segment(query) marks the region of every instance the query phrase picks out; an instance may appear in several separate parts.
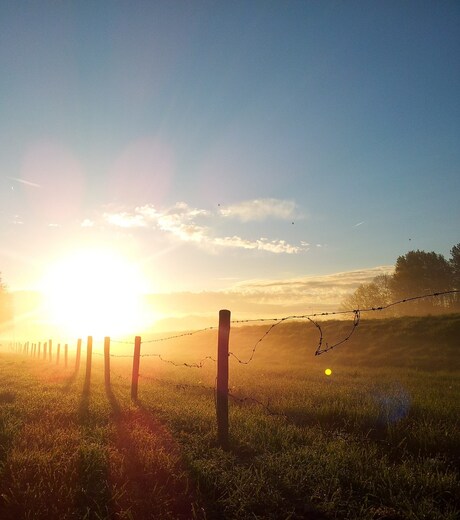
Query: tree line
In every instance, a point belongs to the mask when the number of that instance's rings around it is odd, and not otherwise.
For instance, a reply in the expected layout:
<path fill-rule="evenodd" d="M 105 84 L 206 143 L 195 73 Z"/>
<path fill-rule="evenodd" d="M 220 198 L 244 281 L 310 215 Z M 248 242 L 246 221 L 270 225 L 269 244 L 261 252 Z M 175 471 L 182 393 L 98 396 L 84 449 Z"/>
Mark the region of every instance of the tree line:
<path fill-rule="evenodd" d="M 460 290 L 460 242 L 450 250 L 450 258 L 446 259 L 443 255 L 419 250 L 411 251 L 397 258 L 393 274 L 385 274 L 377 276 L 369 283 L 361 284 L 354 293 L 344 298 L 342 305 L 342 309 L 359 309 L 385 306 L 393 302 L 416 296 L 454 290 Z M 441 313 L 460 311 L 460 294 L 451 294 L 434 298 L 422 299 L 382 311 L 386 315 Z"/>

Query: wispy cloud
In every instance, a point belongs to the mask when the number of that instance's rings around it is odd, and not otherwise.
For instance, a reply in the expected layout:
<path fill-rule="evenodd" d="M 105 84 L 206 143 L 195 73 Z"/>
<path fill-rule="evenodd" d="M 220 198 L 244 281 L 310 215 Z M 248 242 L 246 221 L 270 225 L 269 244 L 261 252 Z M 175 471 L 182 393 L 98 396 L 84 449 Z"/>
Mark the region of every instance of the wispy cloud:
<path fill-rule="evenodd" d="M 107 212 L 102 216 L 106 222 L 117 227 L 130 228 L 150 227 L 166 233 L 184 242 L 192 242 L 210 248 L 225 247 L 265 251 L 277 254 L 295 254 L 308 250 L 309 244 L 302 241 L 300 245 L 292 245 L 281 239 L 273 239 L 261 238 L 250 240 L 237 235 L 219 237 L 214 235 L 212 229 L 207 223 L 211 217 L 217 217 L 207 210 L 191 207 L 184 202 L 178 202 L 171 208 L 164 210 L 160 210 L 149 204 L 135 208 L 134 212 Z M 277 211 L 279 215 L 288 215 L 294 206 L 289 211 L 285 209 L 284 214 L 279 207 Z"/>
<path fill-rule="evenodd" d="M 42 186 L 38 184 L 27 180 L 26 179 L 11 177 L 6 177 L 9 179 L 22 184 L 33 187 L 39 188 Z"/>
<path fill-rule="evenodd" d="M 235 317 L 242 318 L 268 318 L 307 314 L 319 312 L 329 312 L 339 310 L 344 297 L 352 292 L 361 284 L 369 281 L 379 274 L 390 273 L 394 270 L 393 266 L 381 266 L 372 268 L 331 274 L 327 275 L 275 280 L 254 280 L 235 283 L 230 287 L 221 291 L 202 291 L 198 293 L 186 292 L 150 295 L 148 300 L 156 309 L 160 309 L 167 314 L 181 315 L 209 315 L 215 320 L 216 309 L 223 308 L 229 308 L 238 313 Z"/>
<path fill-rule="evenodd" d="M 237 236 L 217 238 L 212 239 L 212 243 L 217 246 L 232 247 L 247 249 L 253 249 L 275 253 L 281 253 L 294 254 L 306 250 L 306 245 L 294 246 L 282 240 L 270 240 L 263 238 L 252 241 Z"/>
<path fill-rule="evenodd" d="M 272 198 L 257 199 L 241 202 L 237 204 L 228 206 L 220 209 L 220 214 L 225 217 L 231 218 L 235 218 L 243 222 L 256 221 L 261 221 L 271 218 L 284 220 L 293 219 L 296 215 L 296 203 L 290 200 L 283 200 Z"/>
<path fill-rule="evenodd" d="M 372 268 L 356 270 L 325 275 L 278 280 L 254 280 L 237 283 L 233 285 L 231 292 L 241 294 L 253 301 L 262 302 L 271 302 L 280 305 L 291 305 L 294 301 L 299 305 L 303 304 L 307 306 L 318 306 L 325 302 L 339 302 L 346 295 L 352 292 L 361 284 L 369 282 L 375 277 L 381 274 L 390 274 L 394 271 L 394 266 L 380 266 Z"/>
<path fill-rule="evenodd" d="M 353 226 L 355 227 L 358 227 L 364 224 L 365 222 L 363 221 L 361 221 L 357 223 Z"/>

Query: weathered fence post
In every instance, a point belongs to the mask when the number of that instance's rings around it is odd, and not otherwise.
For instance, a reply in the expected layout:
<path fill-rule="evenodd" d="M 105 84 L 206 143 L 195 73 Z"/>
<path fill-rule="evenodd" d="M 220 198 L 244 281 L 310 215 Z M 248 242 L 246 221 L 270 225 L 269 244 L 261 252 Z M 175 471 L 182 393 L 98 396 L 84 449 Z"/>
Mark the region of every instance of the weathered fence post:
<path fill-rule="evenodd" d="M 110 337 L 105 337 L 104 340 L 104 359 L 105 363 L 104 364 L 105 384 L 108 389 L 110 386 Z"/>
<path fill-rule="evenodd" d="M 77 341 L 76 361 L 75 366 L 75 371 L 78 372 L 80 367 L 81 350 L 81 346 L 82 340 L 79 338 Z"/>
<path fill-rule="evenodd" d="M 49 360 L 51 363 L 52 359 L 52 341 L 50 338 L 49 343 Z"/>
<path fill-rule="evenodd" d="M 58 343 L 57 347 L 56 364 L 59 364 L 60 356 L 60 343 Z"/>
<path fill-rule="evenodd" d="M 68 362 L 68 344 L 65 344 L 64 349 L 65 366 L 65 368 L 67 368 Z"/>
<path fill-rule="evenodd" d="M 229 310 L 220 310 L 219 315 L 218 345 L 217 362 L 217 391 L 216 402 L 217 424 L 217 432 L 218 442 L 222 448 L 226 449 L 228 446 L 228 435 L 229 431 L 228 414 L 228 390 L 229 368 L 229 346 L 230 320 L 231 314 Z"/>
<path fill-rule="evenodd" d="M 92 340 L 93 340 L 92 336 L 88 336 L 87 339 L 87 350 L 86 365 L 86 369 L 85 384 L 89 386 L 91 374 L 92 354 Z"/>
<path fill-rule="evenodd" d="M 139 373 L 140 357 L 141 337 L 136 335 L 135 340 L 133 362 L 132 378 L 131 395 L 132 400 L 136 400 L 138 396 L 138 383 Z"/>
<path fill-rule="evenodd" d="M 37 357 L 40 358 L 41 342 L 38 342 L 38 350 Z"/>
<path fill-rule="evenodd" d="M 47 344 L 45 341 L 43 348 L 43 359 L 46 360 L 47 356 Z"/>

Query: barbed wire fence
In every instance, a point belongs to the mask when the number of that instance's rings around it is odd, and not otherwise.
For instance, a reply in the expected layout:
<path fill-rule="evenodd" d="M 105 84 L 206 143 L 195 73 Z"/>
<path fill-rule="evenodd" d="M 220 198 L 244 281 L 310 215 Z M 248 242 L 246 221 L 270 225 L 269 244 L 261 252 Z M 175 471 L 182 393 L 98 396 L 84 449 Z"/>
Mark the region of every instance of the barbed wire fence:
<path fill-rule="evenodd" d="M 110 358 L 125 358 L 133 360 L 132 386 L 131 397 L 137 400 L 137 387 L 139 378 L 158 384 L 173 386 L 177 390 L 199 389 L 209 391 L 214 394 L 218 422 L 220 444 L 226 445 L 228 441 L 228 398 L 241 405 L 251 403 L 258 405 L 270 415 L 284 417 L 286 416 L 273 410 L 270 404 L 270 399 L 265 403 L 258 399 L 250 396 L 240 396 L 230 391 L 228 384 L 228 360 L 232 357 L 239 365 L 248 365 L 252 362 L 261 343 L 280 325 L 289 321 L 308 321 L 317 329 L 319 336 L 314 353 L 315 357 L 324 354 L 349 341 L 358 329 L 363 314 L 380 312 L 399 305 L 425 299 L 458 294 L 460 290 L 449 290 L 404 298 L 384 305 L 354 309 L 313 313 L 301 315 L 291 315 L 280 318 L 263 318 L 230 320 L 230 311 L 220 311 L 219 326 L 212 326 L 163 337 L 143 340 L 136 335 L 134 354 L 118 354 L 110 353 L 110 343 L 133 346 L 133 340 L 104 338 L 104 353 L 94 352 L 95 355 L 104 357 L 105 362 L 106 384 L 110 384 Z M 209 355 L 202 358 L 196 362 L 180 361 L 169 359 L 159 352 L 151 353 L 140 353 L 140 345 L 166 342 L 196 335 L 210 331 L 219 331 L 219 347 L 217 359 Z M 218 365 L 216 381 L 213 386 L 208 385 L 176 382 L 170 381 L 139 372 L 139 362 L 140 358 L 156 358 L 161 362 L 174 367 L 182 367 L 192 369 L 201 369 L 210 362 Z M 228 338 L 231 325 L 245 325 L 272 322 L 268 329 L 258 338 L 251 349 L 248 357 L 245 360 L 229 349 Z M 323 330 L 318 319 L 346 315 L 352 316 L 352 324 L 348 333 L 340 340 L 332 344 L 325 341 Z M 52 361 L 52 340 L 43 343 L 42 355 L 39 343 L 10 343 L 10 350 L 46 360 Z M 88 337 L 87 350 L 86 380 L 89 385 L 92 351 L 92 337 Z M 81 338 L 77 343 L 75 371 L 79 369 L 81 350 Z M 61 346 L 58 342 L 55 360 L 59 364 Z M 68 345 L 65 343 L 65 366 L 67 369 L 68 357 Z M 222 349 L 221 347 L 221 332 L 228 337 Z M 226 324 L 222 326 L 222 313 L 226 313 Z M 223 369 L 224 375 L 222 380 L 218 373 Z"/>

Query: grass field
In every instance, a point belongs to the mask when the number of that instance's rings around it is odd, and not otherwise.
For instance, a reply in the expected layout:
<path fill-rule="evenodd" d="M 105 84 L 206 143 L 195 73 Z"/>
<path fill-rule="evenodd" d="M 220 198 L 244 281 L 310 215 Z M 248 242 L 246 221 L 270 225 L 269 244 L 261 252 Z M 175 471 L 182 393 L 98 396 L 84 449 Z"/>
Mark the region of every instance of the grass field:
<path fill-rule="evenodd" d="M 0 519 L 167 519 L 452 519 L 460 518 L 460 316 L 450 316 L 363 321 L 349 341 L 331 352 L 314 357 L 319 332 L 310 324 L 293 322 L 278 326 L 257 348 L 253 361 L 246 366 L 230 358 L 230 447 L 226 452 L 217 446 L 214 397 L 215 363 L 209 361 L 200 369 L 176 367 L 148 354 L 161 353 L 166 360 L 193 362 L 215 353 L 217 340 L 215 330 L 163 343 L 143 343 L 138 402 L 130 402 L 130 358 L 112 357 L 111 388 L 104 388 L 102 361 L 96 346 L 90 387 L 84 382 L 84 355 L 79 375 L 49 362 L 1 350 L 0 360 Z M 268 326 L 233 328 L 229 349 L 245 361 Z M 332 342 L 348 334 L 350 323 L 329 321 L 323 325 L 324 339 Z M 126 346 L 111 346 L 114 356 L 126 354 Z M 326 367 L 332 370 L 331 377 L 323 374 Z"/>

